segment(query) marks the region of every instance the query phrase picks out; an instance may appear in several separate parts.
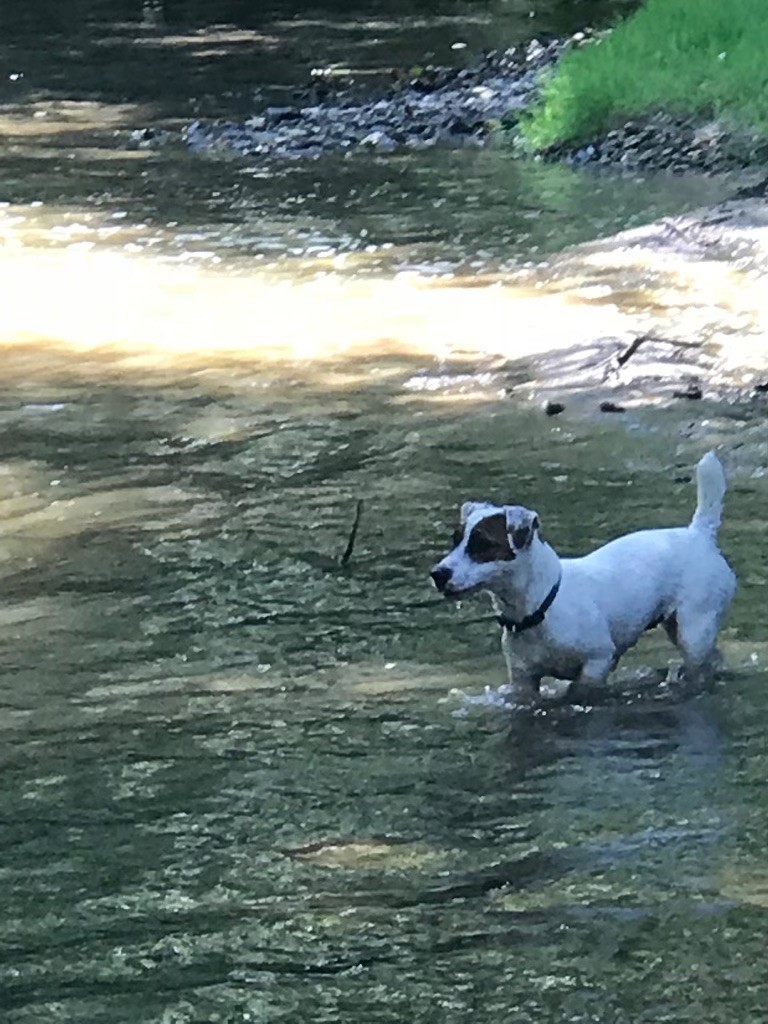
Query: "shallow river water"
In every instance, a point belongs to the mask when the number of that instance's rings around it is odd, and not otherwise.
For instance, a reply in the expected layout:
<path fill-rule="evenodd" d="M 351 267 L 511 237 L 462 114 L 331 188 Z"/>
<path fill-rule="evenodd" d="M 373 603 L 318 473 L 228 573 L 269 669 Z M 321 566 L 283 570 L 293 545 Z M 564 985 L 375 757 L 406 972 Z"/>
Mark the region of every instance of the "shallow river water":
<path fill-rule="evenodd" d="M 234 1024 L 247 1021 L 765 1022 L 767 1013 L 768 690 L 766 682 L 764 478 L 739 463 L 740 418 L 708 405 L 631 414 L 627 422 L 549 419 L 504 395 L 526 366 L 507 357 L 523 295 L 497 287 L 499 276 L 564 244 L 720 197 L 719 182 L 591 179 L 560 168 L 514 167 L 500 151 L 349 160 L 270 169 L 193 158 L 176 148 L 128 151 L 129 128 L 184 120 L 197 90 L 211 110 L 240 102 L 250 82 L 278 89 L 298 79 L 307 57 L 381 68 L 394 45 L 403 62 L 462 38 L 474 46 L 530 36 L 526 5 L 434 4 L 409 20 L 395 4 L 317 9 L 293 20 L 284 8 L 231 3 L 103 4 L 49 4 L 39 24 L 26 3 L 3 4 L 2 62 L 18 78 L 2 84 L 2 376 L 0 380 L 0 723 L 4 785 L 0 791 L 0 1009 L 7 1024 Z M 483 602 L 448 608 L 431 592 L 426 575 L 469 495 L 531 504 L 558 549 L 578 552 L 633 527 L 686 522 L 693 507 L 691 464 L 710 444 L 724 444 L 732 482 L 721 540 L 742 585 L 722 642 L 728 666 L 714 693 L 685 702 L 629 697 L 596 707 L 514 717 L 461 699 L 504 681 L 496 629 Z M 538 9 L 546 28 L 563 30 L 606 11 L 590 3 Z M 627 661 L 626 672 L 670 659 L 661 637 L 650 635 Z M 365 502 L 353 558 L 339 566 L 358 500 Z M 551 321 L 567 331 L 569 310 L 554 307 Z"/>

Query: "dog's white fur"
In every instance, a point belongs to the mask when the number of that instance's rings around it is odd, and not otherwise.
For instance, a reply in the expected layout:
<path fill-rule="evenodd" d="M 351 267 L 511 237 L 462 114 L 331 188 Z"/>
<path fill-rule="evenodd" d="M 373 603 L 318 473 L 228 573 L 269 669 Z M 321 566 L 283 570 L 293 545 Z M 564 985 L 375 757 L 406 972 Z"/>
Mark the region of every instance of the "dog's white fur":
<path fill-rule="evenodd" d="M 559 578 L 560 588 L 542 623 L 519 634 L 504 629 L 502 644 L 510 679 L 519 700 L 534 700 L 544 675 L 572 681 L 575 696 L 579 687 L 603 683 L 623 653 L 633 646 L 648 627 L 660 620 L 683 656 L 685 681 L 709 683 L 716 663 L 718 629 L 736 591 L 736 577 L 716 545 L 726 483 L 721 463 L 711 451 L 697 465 L 698 505 L 688 527 L 643 530 L 620 537 L 583 557 L 562 559 L 539 535 L 537 513 L 523 507 L 471 502 L 462 505 L 462 541 L 434 568 L 451 572 L 442 589 L 445 596 L 459 599 L 481 590 L 490 592 L 497 614 L 518 622 L 538 609 Z M 472 529 L 485 517 L 503 512 L 513 559 L 477 563 L 466 554 L 466 545 Z"/>

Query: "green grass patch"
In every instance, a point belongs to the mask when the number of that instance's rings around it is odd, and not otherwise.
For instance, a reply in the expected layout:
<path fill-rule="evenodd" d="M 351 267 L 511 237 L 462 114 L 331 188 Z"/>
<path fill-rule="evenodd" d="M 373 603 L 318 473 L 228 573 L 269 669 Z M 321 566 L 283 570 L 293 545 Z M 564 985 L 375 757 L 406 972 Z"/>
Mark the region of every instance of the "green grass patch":
<path fill-rule="evenodd" d="M 768 136 L 768 0 L 648 0 L 647 4 L 600 41 L 566 55 L 543 88 L 539 102 L 521 124 L 522 137 L 537 150 L 562 141 L 580 142 L 600 135 L 623 119 L 657 109 L 695 113 L 721 118 Z"/>

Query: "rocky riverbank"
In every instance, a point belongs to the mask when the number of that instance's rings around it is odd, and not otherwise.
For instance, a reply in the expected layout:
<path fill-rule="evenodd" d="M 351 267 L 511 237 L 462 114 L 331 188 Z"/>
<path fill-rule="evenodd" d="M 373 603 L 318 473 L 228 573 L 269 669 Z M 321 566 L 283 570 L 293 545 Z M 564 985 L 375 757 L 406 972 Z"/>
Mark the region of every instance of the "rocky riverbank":
<path fill-rule="evenodd" d="M 316 158 L 324 154 L 368 148 L 385 153 L 401 149 L 419 150 L 438 146 L 459 147 L 485 145 L 502 123 L 510 124 L 532 102 L 544 74 L 569 50 L 585 44 L 594 34 L 587 30 L 566 38 L 541 40 L 481 55 L 462 68 L 433 67 L 393 73 L 387 86 L 364 96 L 351 84 L 338 84 L 333 76 L 317 73 L 300 102 L 293 106 L 267 107 L 243 122 L 195 120 L 182 130 L 182 139 L 193 152 L 227 152 L 252 160 Z M 131 143 L 136 146 L 152 145 L 160 140 L 156 134 L 140 131 L 132 133 Z"/>
<path fill-rule="evenodd" d="M 655 171 L 720 173 L 768 164 L 768 144 L 765 139 L 725 125 L 719 121 L 698 116 L 656 111 L 643 117 L 633 118 L 602 136 L 576 147 L 569 143 L 549 147 L 541 155 L 548 160 L 563 160 L 576 166 L 591 165 L 614 167 L 633 172 Z"/>
<path fill-rule="evenodd" d="M 542 83 L 565 54 L 607 35 L 587 29 L 565 38 L 534 39 L 526 44 L 481 54 L 462 68 L 439 66 L 391 71 L 389 82 L 377 90 L 363 89 L 352 81 L 325 71 L 315 71 L 293 106 L 267 106 L 244 121 L 197 119 L 181 128 L 181 140 L 194 153 L 230 154 L 254 161 L 316 159 L 325 154 L 369 149 L 381 153 L 439 147 L 483 147 L 493 140 L 504 140 L 514 153 L 581 166 L 611 167 L 638 174 L 656 171 L 721 173 L 768 164 L 768 143 L 764 138 L 700 115 L 658 110 L 630 119 L 586 143 L 557 143 L 533 155 L 521 142 L 515 125 L 538 97 Z M 175 134 L 146 129 L 132 132 L 129 145 L 144 148 L 171 141 Z"/>
<path fill-rule="evenodd" d="M 390 84 L 376 91 L 363 92 L 351 82 L 318 71 L 293 106 L 267 106 L 246 120 L 195 120 L 181 128 L 181 140 L 192 152 L 229 154 L 257 161 L 315 159 L 325 154 L 369 149 L 381 153 L 439 147 L 481 147 L 498 138 L 510 145 L 510 151 L 532 156 L 519 141 L 516 122 L 536 99 L 543 80 L 564 54 L 605 34 L 587 29 L 570 37 L 531 41 L 526 44 L 480 55 L 463 68 L 433 67 L 392 72 Z M 658 110 L 633 118 L 584 144 L 558 143 L 534 155 L 540 159 L 565 162 L 575 166 L 595 165 L 637 173 L 659 171 L 721 173 L 768 164 L 768 142 L 760 137 L 702 116 Z M 151 129 L 132 132 L 129 145 L 142 148 L 171 141 L 173 134 Z"/>

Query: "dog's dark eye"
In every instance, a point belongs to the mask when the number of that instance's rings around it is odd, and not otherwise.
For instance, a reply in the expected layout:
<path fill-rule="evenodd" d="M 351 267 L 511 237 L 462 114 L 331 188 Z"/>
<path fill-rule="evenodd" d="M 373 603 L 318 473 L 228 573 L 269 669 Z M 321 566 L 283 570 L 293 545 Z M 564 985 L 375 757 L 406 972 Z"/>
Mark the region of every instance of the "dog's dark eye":
<path fill-rule="evenodd" d="M 461 542 L 463 538 L 464 529 L 457 529 L 453 531 L 451 539 L 451 543 L 454 548 L 458 546 Z"/>
<path fill-rule="evenodd" d="M 492 561 L 495 548 L 493 544 L 489 538 L 477 530 L 473 530 L 469 538 L 466 551 L 469 557 L 477 561 Z"/>
<path fill-rule="evenodd" d="M 486 518 L 472 529 L 467 540 L 466 553 L 473 561 L 481 563 L 497 561 L 510 561 L 515 558 L 515 554 L 510 545 L 507 535 L 505 518 L 503 514 L 495 514 Z"/>

